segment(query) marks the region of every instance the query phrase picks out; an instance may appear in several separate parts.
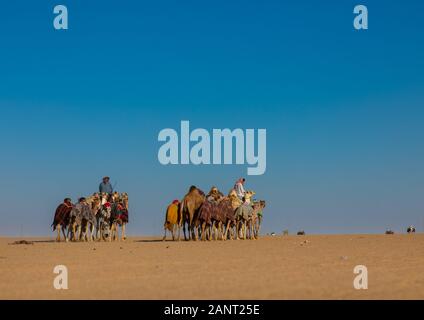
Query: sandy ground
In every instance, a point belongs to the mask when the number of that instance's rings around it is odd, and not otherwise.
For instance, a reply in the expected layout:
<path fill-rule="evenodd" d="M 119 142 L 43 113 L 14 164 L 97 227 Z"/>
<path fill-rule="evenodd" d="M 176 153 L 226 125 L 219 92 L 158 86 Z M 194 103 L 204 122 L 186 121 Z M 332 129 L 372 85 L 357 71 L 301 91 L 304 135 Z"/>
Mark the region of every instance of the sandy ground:
<path fill-rule="evenodd" d="M 17 238 L 0 238 L 0 299 L 248 299 L 424 299 L 424 234 L 410 235 L 348 235 L 290 236 L 265 237 L 255 241 L 179 242 L 162 242 L 155 238 L 130 238 L 126 242 L 104 243 L 56 243 L 49 239 L 25 239 L 34 241 L 33 245 L 11 245 Z M 56 290 L 53 286 L 54 275 L 53 268 L 57 265 L 64 265 L 68 268 L 69 290 Z M 353 281 L 356 276 L 353 272 L 356 265 L 365 265 L 368 269 L 369 290 L 354 290 Z"/>

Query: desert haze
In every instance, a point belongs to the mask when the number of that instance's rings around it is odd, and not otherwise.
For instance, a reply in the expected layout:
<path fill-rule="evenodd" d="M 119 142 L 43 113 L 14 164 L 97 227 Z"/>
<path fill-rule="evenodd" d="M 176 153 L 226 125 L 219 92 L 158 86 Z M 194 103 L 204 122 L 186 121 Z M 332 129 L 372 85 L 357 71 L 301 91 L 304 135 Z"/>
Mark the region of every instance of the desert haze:
<path fill-rule="evenodd" d="M 424 234 L 408 235 L 333 235 L 264 237 L 255 241 L 163 242 L 156 238 L 130 238 L 125 242 L 57 243 L 49 238 L 26 238 L 29 244 L 14 244 L 19 238 L 0 238 L 0 299 L 7 299 L 424 299 Z M 53 270 L 56 265 L 64 265 L 68 268 L 69 290 L 56 290 L 53 286 L 54 275 Z M 355 276 L 354 267 L 361 264 L 368 268 L 369 290 L 355 290 L 353 284 Z"/>

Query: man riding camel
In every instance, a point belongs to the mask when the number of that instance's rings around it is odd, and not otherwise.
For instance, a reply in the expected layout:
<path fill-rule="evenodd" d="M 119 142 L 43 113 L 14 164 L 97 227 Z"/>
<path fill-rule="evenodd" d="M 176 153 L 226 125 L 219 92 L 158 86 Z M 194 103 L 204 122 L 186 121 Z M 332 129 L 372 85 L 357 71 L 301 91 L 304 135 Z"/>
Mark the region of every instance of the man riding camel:
<path fill-rule="evenodd" d="M 207 201 L 217 203 L 218 201 L 224 197 L 224 195 L 219 191 L 217 187 L 213 186 L 210 191 L 206 197 Z"/>
<path fill-rule="evenodd" d="M 102 193 L 112 194 L 113 192 L 113 188 L 110 182 L 110 178 L 107 176 L 103 178 L 102 181 L 99 186 L 99 192 Z"/>
<path fill-rule="evenodd" d="M 244 184 L 246 180 L 245 178 L 241 178 L 235 183 L 234 188 L 235 192 L 236 190 L 237 197 L 241 200 L 243 200 L 244 196 L 245 196 L 246 192 L 244 188 Z"/>

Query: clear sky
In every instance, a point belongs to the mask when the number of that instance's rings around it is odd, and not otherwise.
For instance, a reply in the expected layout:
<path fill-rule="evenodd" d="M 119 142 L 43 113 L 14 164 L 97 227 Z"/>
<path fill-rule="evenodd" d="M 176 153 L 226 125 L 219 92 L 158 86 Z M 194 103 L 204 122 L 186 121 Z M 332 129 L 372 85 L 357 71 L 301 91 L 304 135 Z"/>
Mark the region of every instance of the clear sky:
<path fill-rule="evenodd" d="M 424 127 L 424 1 L 417 1 L 204 1 L 65 1 L 4 1 L 0 6 L 0 214 L 0 235 L 49 235 L 53 212 L 65 196 L 75 198 L 95 192 L 102 176 L 109 175 L 119 191 L 127 191 L 130 197 L 130 234 L 161 234 L 165 209 L 170 201 L 183 196 L 192 183 L 206 191 L 214 184 L 227 193 L 238 177 L 246 175 L 246 166 L 161 166 L 157 159 L 159 130 L 169 127 L 178 129 L 181 120 L 189 120 L 193 128 L 267 128 L 267 170 L 264 176 L 247 177 L 247 188 L 255 190 L 258 198 L 267 200 L 263 232 L 304 229 L 308 233 L 384 232 L 387 227 L 401 232 L 412 223 L 421 232 L 424 226 Z M 356 32 L 353 27 L 353 7 L 361 2 L 369 8 L 369 30 Z M 53 6 L 66 4 L 69 11 L 69 30 L 59 32 L 53 28 Z"/>

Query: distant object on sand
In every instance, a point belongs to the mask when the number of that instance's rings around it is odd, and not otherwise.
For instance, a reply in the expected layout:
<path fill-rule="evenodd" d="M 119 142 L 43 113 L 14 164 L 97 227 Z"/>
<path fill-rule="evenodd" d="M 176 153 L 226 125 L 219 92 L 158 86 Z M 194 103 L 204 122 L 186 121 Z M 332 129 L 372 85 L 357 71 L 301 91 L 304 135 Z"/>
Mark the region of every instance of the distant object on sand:
<path fill-rule="evenodd" d="M 407 233 L 409 234 L 416 233 L 416 230 L 414 226 L 410 226 L 409 228 L 408 226 Z"/>
<path fill-rule="evenodd" d="M 288 236 L 289 234 L 289 230 L 285 229 L 287 230 L 283 230 L 283 236 Z"/>
<path fill-rule="evenodd" d="M 303 236 L 306 235 L 305 231 L 303 230 L 301 230 L 297 232 L 298 237 L 299 236 Z"/>
<path fill-rule="evenodd" d="M 33 245 L 34 243 L 35 242 L 24 240 L 18 240 L 20 241 L 16 241 L 12 243 L 9 244 L 14 245 L 22 245 L 20 244 L 29 245 Z"/>
<path fill-rule="evenodd" d="M 387 235 L 394 235 L 395 233 L 393 230 L 389 229 L 387 229 L 385 233 Z"/>

